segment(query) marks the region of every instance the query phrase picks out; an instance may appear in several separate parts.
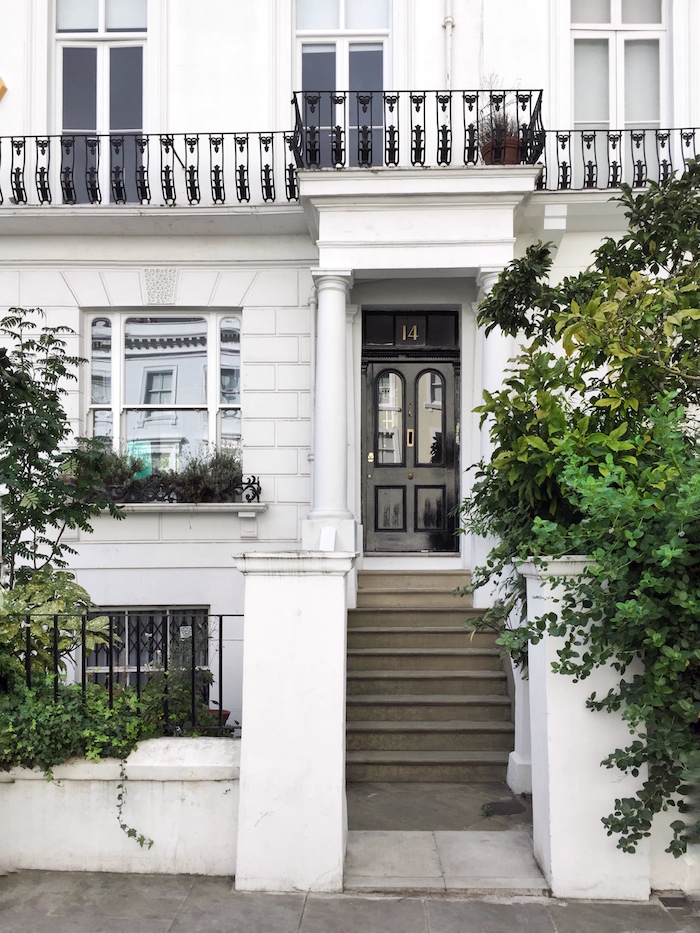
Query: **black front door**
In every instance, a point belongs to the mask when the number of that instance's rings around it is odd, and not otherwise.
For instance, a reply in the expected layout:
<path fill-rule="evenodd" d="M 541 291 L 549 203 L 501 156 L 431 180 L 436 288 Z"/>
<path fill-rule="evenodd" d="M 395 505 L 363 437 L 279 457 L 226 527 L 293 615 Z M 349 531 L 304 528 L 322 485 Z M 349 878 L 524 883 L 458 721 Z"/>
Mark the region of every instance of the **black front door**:
<path fill-rule="evenodd" d="M 402 313 L 392 311 L 393 335 L 398 338 L 391 349 L 385 344 L 384 352 L 374 350 L 371 341 L 373 321 L 366 328 L 364 371 L 364 444 L 362 453 L 365 543 L 366 552 L 412 552 L 429 551 L 454 552 L 458 550 L 454 517 L 450 514 L 458 500 L 458 359 L 453 358 L 456 354 L 456 316 L 449 312 Z M 432 329 L 444 341 L 446 331 L 455 335 L 452 349 L 430 346 L 430 315 L 451 315 L 452 329 L 443 321 Z"/>

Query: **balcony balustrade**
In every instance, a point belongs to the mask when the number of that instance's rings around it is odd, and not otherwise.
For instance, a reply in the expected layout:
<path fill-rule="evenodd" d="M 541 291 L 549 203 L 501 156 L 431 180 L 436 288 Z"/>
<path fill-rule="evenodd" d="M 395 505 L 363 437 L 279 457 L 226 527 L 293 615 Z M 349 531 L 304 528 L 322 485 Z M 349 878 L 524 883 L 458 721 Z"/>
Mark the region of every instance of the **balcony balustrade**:
<path fill-rule="evenodd" d="M 298 197 L 294 137 L 292 132 L 264 133 L 157 134 L 127 133 L 0 137 L 0 205 L 51 204 L 78 205 L 121 204 L 142 205 L 243 205 L 251 203 L 296 202 Z"/>
<path fill-rule="evenodd" d="M 297 203 L 299 170 L 416 167 L 443 170 L 453 167 L 518 164 L 543 166 L 536 186 L 543 191 L 616 189 L 624 182 L 641 189 L 651 180 L 661 182 L 698 155 L 699 128 L 664 129 L 656 128 L 545 130 L 542 120 L 542 92 L 530 90 L 477 90 L 469 91 L 298 91 L 293 98 L 294 128 L 283 132 L 168 134 L 124 133 L 0 137 L 0 208 L 33 205 L 235 206 Z"/>

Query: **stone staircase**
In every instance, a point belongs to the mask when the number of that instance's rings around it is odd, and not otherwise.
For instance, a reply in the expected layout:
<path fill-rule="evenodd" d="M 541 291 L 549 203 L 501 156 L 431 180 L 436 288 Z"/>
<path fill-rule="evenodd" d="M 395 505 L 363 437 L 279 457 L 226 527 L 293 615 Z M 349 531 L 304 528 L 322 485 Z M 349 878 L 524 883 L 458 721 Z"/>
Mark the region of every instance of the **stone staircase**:
<path fill-rule="evenodd" d="M 477 633 L 470 639 L 469 619 L 479 615 L 468 597 L 455 597 L 452 590 L 468 581 L 465 571 L 364 571 L 359 573 L 357 608 L 348 611 L 347 736 L 346 776 L 348 781 L 422 781 L 429 782 L 504 781 L 514 732 L 507 680 L 493 633 Z"/>

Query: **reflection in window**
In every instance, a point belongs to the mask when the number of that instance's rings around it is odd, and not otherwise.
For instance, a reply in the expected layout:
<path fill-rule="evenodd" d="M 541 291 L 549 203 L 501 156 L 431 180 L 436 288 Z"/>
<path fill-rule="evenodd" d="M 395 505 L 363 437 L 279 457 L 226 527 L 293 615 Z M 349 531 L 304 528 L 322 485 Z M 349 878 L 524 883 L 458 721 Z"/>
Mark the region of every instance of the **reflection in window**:
<path fill-rule="evenodd" d="M 113 438 L 115 447 L 143 459 L 145 476 L 155 469 L 181 469 L 189 457 L 204 453 L 202 447 L 214 444 L 239 446 L 241 436 L 240 371 L 240 321 L 230 316 L 210 323 L 205 317 L 185 316 L 135 317 L 115 314 L 96 318 L 90 322 L 91 353 L 89 429 L 90 435 Z M 121 348 L 123 356 L 119 364 L 111 357 Z M 207 378 L 214 391 L 207 393 Z M 112 384 L 113 373 L 118 384 Z"/>
<path fill-rule="evenodd" d="M 144 395 L 144 404 L 160 405 L 172 403 L 173 399 L 173 370 L 158 372 L 148 372 L 146 375 L 146 383 Z"/>
<path fill-rule="evenodd" d="M 91 404 L 96 405 L 111 405 L 111 323 L 109 319 L 97 318 L 92 321 L 91 346 Z"/>
<path fill-rule="evenodd" d="M 170 373 L 171 385 L 169 397 L 153 401 L 148 404 L 174 404 L 189 405 L 206 403 L 207 328 L 205 318 L 128 318 L 125 323 L 125 400 L 127 404 L 147 403 L 148 380 L 147 376 Z M 156 379 L 153 384 L 155 392 L 167 393 L 166 384 Z"/>
<path fill-rule="evenodd" d="M 377 382 L 377 408 L 376 413 L 377 435 L 377 456 L 379 464 L 395 464 L 403 462 L 403 382 L 399 374 L 394 372 L 386 372 L 380 376 Z"/>
<path fill-rule="evenodd" d="M 444 381 L 442 375 L 435 371 L 428 371 L 420 375 L 417 386 L 417 462 L 423 464 L 440 464 L 444 462 L 444 418 L 443 409 Z"/>

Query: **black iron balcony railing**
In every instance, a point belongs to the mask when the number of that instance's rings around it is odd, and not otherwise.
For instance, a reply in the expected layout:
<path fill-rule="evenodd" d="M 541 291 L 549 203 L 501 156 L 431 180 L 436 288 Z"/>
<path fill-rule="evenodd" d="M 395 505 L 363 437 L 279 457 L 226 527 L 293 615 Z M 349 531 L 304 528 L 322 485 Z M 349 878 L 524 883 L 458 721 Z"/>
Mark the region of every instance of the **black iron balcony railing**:
<path fill-rule="evenodd" d="M 297 92 L 294 97 L 294 130 L 265 133 L 156 134 L 128 133 L 0 137 L 0 206 L 43 205 L 232 205 L 296 203 L 299 197 L 298 174 L 299 169 L 395 168 L 406 167 L 437 168 L 519 164 L 543 166 L 536 186 L 541 190 L 613 190 L 624 182 L 640 189 L 650 180 L 662 182 L 699 154 L 700 128 L 661 129 L 657 128 L 544 130 L 542 119 L 542 91 L 486 91 Z"/>
<path fill-rule="evenodd" d="M 526 90 L 466 91 L 308 91 L 295 93 L 294 99 L 298 166 L 305 168 L 322 168 L 474 165 L 483 162 L 490 164 L 536 164 L 544 147 L 544 131 L 541 118 L 542 92 Z"/>
<path fill-rule="evenodd" d="M 635 188 L 645 187 L 649 181 L 665 182 L 674 170 L 682 170 L 689 160 L 697 158 L 700 139 L 700 128 L 665 129 L 637 128 L 620 130 L 586 129 L 563 131 L 547 131 L 544 149 L 540 159 L 545 165 L 537 186 L 542 190 L 616 189 L 624 182 Z"/>
<path fill-rule="evenodd" d="M 294 134 L 290 132 L 262 133 L 158 134 L 128 133 L 0 137 L 0 205 L 94 204 L 173 205 L 179 204 L 202 205 L 296 202 L 298 196 Z"/>

